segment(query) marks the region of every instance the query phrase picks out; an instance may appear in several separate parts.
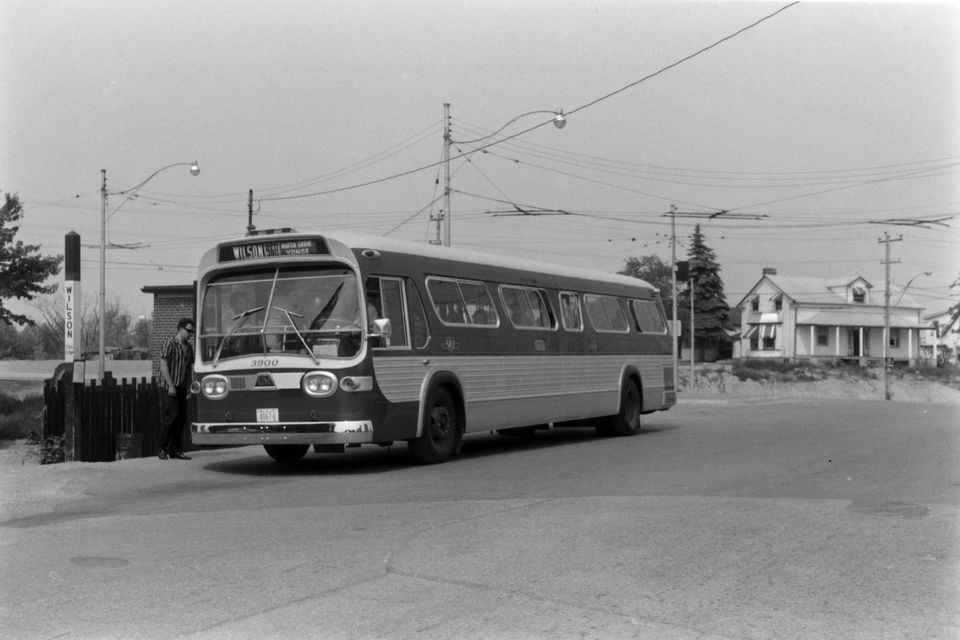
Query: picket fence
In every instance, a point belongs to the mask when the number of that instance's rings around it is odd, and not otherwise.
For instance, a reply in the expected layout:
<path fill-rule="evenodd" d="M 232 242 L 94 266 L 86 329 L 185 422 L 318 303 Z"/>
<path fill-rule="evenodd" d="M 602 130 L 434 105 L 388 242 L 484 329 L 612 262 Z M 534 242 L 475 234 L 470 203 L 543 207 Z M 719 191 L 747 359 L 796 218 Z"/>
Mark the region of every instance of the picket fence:
<path fill-rule="evenodd" d="M 44 384 L 44 403 L 43 438 L 62 437 L 66 461 L 99 462 L 156 455 L 158 438 L 162 424 L 162 410 L 165 392 L 155 379 L 139 378 L 115 380 L 108 375 L 100 384 L 96 381 L 74 382 L 70 365 L 62 365 Z M 189 434 L 184 432 L 183 443 L 189 443 Z M 195 409 L 191 401 L 188 422 Z"/>

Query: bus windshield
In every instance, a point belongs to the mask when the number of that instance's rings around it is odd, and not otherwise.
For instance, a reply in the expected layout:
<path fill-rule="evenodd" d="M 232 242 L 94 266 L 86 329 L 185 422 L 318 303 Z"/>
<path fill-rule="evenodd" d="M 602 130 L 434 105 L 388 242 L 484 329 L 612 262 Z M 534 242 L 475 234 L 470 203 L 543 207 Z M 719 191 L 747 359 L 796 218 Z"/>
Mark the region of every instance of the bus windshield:
<path fill-rule="evenodd" d="M 203 361 L 215 361 L 256 354 L 276 353 L 301 354 L 316 359 L 320 357 L 352 357 L 359 351 L 363 325 L 357 277 L 348 269 L 336 266 L 278 268 L 229 274 L 213 278 L 204 286 L 199 327 L 198 346 Z"/>

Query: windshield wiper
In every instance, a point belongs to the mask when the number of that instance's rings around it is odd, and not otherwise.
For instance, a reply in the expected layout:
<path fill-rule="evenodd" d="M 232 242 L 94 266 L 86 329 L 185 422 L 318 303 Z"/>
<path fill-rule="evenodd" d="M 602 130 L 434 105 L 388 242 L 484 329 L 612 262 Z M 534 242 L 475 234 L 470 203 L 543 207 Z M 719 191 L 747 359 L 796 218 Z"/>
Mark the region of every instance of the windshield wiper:
<path fill-rule="evenodd" d="M 220 357 L 222 351 L 228 339 L 245 323 L 247 318 L 256 313 L 263 310 L 265 306 L 257 306 L 244 311 L 232 317 L 233 322 L 225 335 L 221 339 L 219 343 L 214 357 L 213 364 L 216 365 Z"/>
<path fill-rule="evenodd" d="M 319 360 L 310 348 L 293 318 L 294 316 L 302 319 L 304 316 L 298 313 L 290 311 L 281 307 L 274 305 L 272 309 L 279 311 L 285 315 L 287 321 L 294 330 L 298 338 L 308 354 L 311 356 L 315 364 L 319 364 Z"/>

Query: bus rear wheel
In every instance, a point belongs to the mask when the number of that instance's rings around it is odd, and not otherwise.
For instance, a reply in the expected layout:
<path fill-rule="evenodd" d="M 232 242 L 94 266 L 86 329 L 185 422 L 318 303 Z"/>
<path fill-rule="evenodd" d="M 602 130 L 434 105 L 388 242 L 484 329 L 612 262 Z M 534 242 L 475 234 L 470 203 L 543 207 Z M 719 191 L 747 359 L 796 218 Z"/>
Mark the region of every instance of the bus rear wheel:
<path fill-rule="evenodd" d="M 282 463 L 293 463 L 299 461 L 308 451 L 310 445 L 263 445 L 267 454 L 276 461 Z"/>
<path fill-rule="evenodd" d="M 620 410 L 617 414 L 606 418 L 596 427 L 599 434 L 605 436 L 632 436 L 641 430 L 641 423 L 642 399 L 636 381 L 626 380 L 621 391 Z"/>
<path fill-rule="evenodd" d="M 424 464 L 434 464 L 446 460 L 457 450 L 462 431 L 458 416 L 457 405 L 451 393 L 446 388 L 438 388 L 433 390 L 428 399 L 427 408 L 422 434 L 418 437 L 408 441 L 408 445 L 413 458 L 418 462 Z"/>

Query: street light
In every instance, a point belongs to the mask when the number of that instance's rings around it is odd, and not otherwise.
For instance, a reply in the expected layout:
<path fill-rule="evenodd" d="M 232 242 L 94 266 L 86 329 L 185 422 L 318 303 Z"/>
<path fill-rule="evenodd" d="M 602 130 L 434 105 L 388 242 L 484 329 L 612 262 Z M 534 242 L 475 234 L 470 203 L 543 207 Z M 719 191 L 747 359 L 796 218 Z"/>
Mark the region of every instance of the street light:
<path fill-rule="evenodd" d="M 898 307 L 900 303 L 903 299 L 907 291 L 912 284 L 918 277 L 923 276 L 931 276 L 933 272 L 927 271 L 918 273 L 909 279 L 907 283 L 903 288 L 896 302 L 893 306 Z"/>
<path fill-rule="evenodd" d="M 523 113 L 511 119 L 495 131 L 485 136 L 471 140 L 453 140 L 451 135 L 450 116 L 450 103 L 444 103 L 443 163 L 444 167 L 444 216 L 438 217 L 437 222 L 437 237 L 435 243 L 440 245 L 440 225 L 445 215 L 444 238 L 443 245 L 451 246 L 451 223 L 452 213 L 450 207 L 450 149 L 453 143 L 464 144 L 469 144 L 483 141 L 495 136 L 512 124 L 523 117 L 536 114 L 549 114 L 553 115 L 552 122 L 557 129 L 563 129 L 566 125 L 567 121 L 562 109 L 555 110 L 536 110 Z"/>
<path fill-rule="evenodd" d="M 191 163 L 183 162 L 170 164 L 158 169 L 137 185 L 126 190 L 108 193 L 107 188 L 106 169 L 101 169 L 102 180 L 101 184 L 100 219 L 100 246 L 99 269 L 100 286 L 99 301 L 100 308 L 99 331 L 99 349 L 98 353 L 99 373 L 102 382 L 105 376 L 105 314 L 106 254 L 106 217 L 107 199 L 109 195 L 126 195 L 131 197 L 141 188 L 161 172 L 167 169 L 178 166 L 189 166 L 191 175 L 198 176 L 201 171 L 196 160 Z"/>

